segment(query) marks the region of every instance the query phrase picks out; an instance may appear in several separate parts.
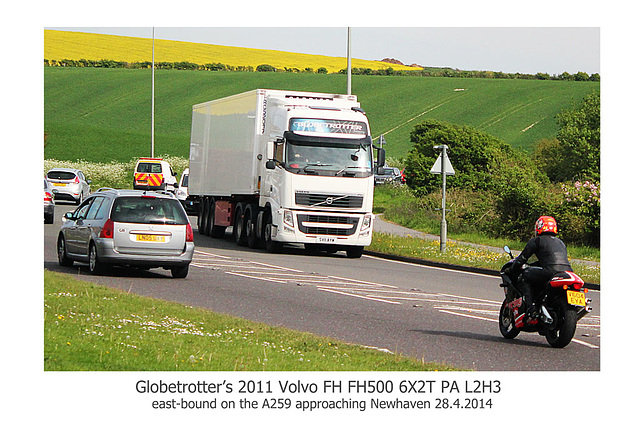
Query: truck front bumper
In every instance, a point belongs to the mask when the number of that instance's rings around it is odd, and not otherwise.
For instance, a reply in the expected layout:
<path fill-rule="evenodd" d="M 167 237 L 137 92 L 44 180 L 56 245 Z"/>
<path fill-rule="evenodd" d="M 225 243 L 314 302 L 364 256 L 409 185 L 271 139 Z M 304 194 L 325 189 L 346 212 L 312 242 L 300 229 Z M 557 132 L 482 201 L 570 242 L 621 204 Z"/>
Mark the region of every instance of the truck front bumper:
<path fill-rule="evenodd" d="M 374 216 L 370 213 L 346 213 L 319 211 L 306 211 L 279 209 L 273 219 L 272 240 L 285 243 L 323 244 L 345 246 L 367 246 L 371 244 Z"/>

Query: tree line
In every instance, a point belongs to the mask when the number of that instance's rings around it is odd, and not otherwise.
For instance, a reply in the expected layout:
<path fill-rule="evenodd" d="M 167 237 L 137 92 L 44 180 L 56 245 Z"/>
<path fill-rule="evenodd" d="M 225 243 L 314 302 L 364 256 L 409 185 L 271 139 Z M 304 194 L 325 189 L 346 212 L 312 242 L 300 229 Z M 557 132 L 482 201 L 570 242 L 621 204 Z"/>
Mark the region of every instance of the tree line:
<path fill-rule="evenodd" d="M 352 75 L 406 76 L 439 77 L 477 78 L 500 79 L 556 80 L 569 81 L 600 81 L 600 75 L 596 73 L 590 75 L 584 72 L 579 72 L 572 74 L 565 72 L 559 75 L 544 73 L 529 74 L 521 73 L 509 73 L 490 71 L 470 71 L 447 68 L 432 68 L 426 67 L 414 70 L 396 70 L 391 67 L 375 70 L 368 68 L 352 67 Z M 321 67 L 314 69 L 310 67 L 300 68 L 291 67 L 278 68 L 268 64 L 261 64 L 255 67 L 251 66 L 236 66 L 220 63 L 197 64 L 189 61 L 180 61 L 176 62 L 155 62 L 155 69 L 174 70 L 225 71 L 258 72 L 280 72 L 328 74 L 327 68 Z M 44 59 L 44 65 L 54 67 L 80 67 L 105 68 L 149 69 L 153 66 L 151 61 L 128 62 L 107 59 L 93 60 L 82 59 L 76 60 L 69 59 L 55 60 Z M 347 68 L 338 70 L 337 74 L 347 74 Z"/>

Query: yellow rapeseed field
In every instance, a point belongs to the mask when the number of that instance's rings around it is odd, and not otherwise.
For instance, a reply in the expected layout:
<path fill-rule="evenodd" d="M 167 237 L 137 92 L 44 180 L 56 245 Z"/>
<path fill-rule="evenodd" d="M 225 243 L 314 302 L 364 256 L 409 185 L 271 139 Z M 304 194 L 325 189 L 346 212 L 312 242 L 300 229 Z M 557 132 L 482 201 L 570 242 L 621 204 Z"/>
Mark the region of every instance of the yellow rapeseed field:
<path fill-rule="evenodd" d="M 330 74 L 346 68 L 346 58 L 277 51 L 235 47 L 155 39 L 155 62 L 180 62 L 185 61 L 203 65 L 209 63 L 220 63 L 233 66 L 249 66 L 256 67 L 262 64 L 268 64 L 279 69 L 289 68 L 303 70 L 308 67 L 314 70 L 324 66 Z M 83 59 L 92 60 L 111 60 L 129 62 L 137 62 L 152 61 L 152 39 L 66 31 L 44 30 L 44 59 L 60 61 L 64 59 L 77 60 Z M 416 68 L 385 63 L 380 61 L 371 61 L 352 58 L 352 67 L 357 68 L 385 69 L 391 67 L 397 70 L 416 70 Z"/>

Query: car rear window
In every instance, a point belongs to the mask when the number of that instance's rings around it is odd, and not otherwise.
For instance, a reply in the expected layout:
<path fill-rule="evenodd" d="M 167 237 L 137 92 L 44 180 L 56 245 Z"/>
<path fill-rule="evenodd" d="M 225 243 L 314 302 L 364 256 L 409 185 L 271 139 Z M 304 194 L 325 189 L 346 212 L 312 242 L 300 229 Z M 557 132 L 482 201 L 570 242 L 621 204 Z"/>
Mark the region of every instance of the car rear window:
<path fill-rule="evenodd" d="M 111 213 L 111 219 L 116 222 L 138 223 L 151 224 L 175 224 L 184 225 L 188 223 L 188 219 L 178 200 L 149 196 L 141 197 L 120 197 L 115 200 L 113 206 Z"/>
<path fill-rule="evenodd" d="M 46 174 L 49 179 L 64 180 L 72 180 L 76 177 L 75 173 L 66 171 L 50 171 Z"/>
<path fill-rule="evenodd" d="M 162 165 L 159 163 L 146 163 L 142 162 L 140 163 L 139 163 L 137 168 L 137 172 L 144 173 L 162 173 Z"/>

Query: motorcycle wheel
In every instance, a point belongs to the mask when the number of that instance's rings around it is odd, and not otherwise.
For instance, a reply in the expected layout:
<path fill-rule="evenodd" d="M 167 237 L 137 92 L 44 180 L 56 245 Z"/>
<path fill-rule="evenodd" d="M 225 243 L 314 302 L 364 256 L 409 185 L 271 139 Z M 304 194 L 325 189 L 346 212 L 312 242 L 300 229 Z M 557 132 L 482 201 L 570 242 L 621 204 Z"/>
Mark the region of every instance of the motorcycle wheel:
<path fill-rule="evenodd" d="M 500 311 L 499 318 L 499 327 L 500 331 L 504 338 L 509 339 L 513 339 L 519 334 L 520 330 L 515 327 L 515 320 L 513 314 L 511 310 L 507 308 L 507 299 L 505 299 L 502 304 Z"/>
<path fill-rule="evenodd" d="M 573 309 L 563 304 L 559 304 L 551 308 L 551 317 L 553 318 L 553 322 L 546 337 L 547 342 L 554 348 L 563 348 L 571 342 L 575 333 L 577 322 L 577 312 Z"/>

